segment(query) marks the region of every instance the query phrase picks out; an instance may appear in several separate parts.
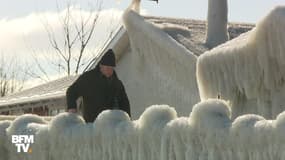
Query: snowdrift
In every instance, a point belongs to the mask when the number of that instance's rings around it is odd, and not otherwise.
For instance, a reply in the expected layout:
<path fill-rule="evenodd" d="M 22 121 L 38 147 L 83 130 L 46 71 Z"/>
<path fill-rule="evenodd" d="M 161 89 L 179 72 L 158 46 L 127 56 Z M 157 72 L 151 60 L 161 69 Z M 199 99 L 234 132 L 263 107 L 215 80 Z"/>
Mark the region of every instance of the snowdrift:
<path fill-rule="evenodd" d="M 285 6 L 279 6 L 272 10 L 263 20 L 259 22 L 253 30 L 240 36 L 237 38 L 207 52 L 198 58 L 197 65 L 197 79 L 201 100 L 205 100 L 209 98 L 217 98 L 219 94 L 222 99 L 229 100 L 232 108 L 233 117 L 244 114 L 249 113 L 259 114 L 267 118 L 273 118 L 285 109 L 285 52 Z"/>
<path fill-rule="evenodd" d="M 101 113 L 94 123 L 85 123 L 80 115 L 68 113 L 62 113 L 56 116 L 49 122 L 44 121 L 41 117 L 33 115 L 23 115 L 12 121 L 0 121 L 0 146 L 1 160 L 17 160 L 21 159 L 30 160 L 61 160 L 65 159 L 76 160 L 82 159 L 87 160 L 99 159 L 104 160 L 193 160 L 201 159 L 206 160 L 234 160 L 238 159 L 257 160 L 271 160 L 284 159 L 285 135 L 284 137 L 285 125 L 285 112 L 281 113 L 276 120 L 267 120 L 260 116 L 256 115 L 244 115 L 239 117 L 232 121 L 230 117 L 231 112 L 227 103 L 221 100 L 208 99 L 209 100 L 196 104 L 188 117 L 178 117 L 174 108 L 164 105 L 151 106 L 145 110 L 138 120 L 131 121 L 126 113 L 118 110 L 108 110 Z M 16 149 L 15 145 L 11 143 L 11 135 L 35 135 L 35 142 L 31 145 L 32 153 L 16 153 Z"/>
<path fill-rule="evenodd" d="M 124 14 L 123 19 L 130 41 L 131 52 L 130 50 L 121 57 L 116 68 L 119 77 L 123 82 L 130 101 L 131 105 L 136 107 L 135 112 L 131 112 L 133 117 L 138 117 L 142 114 L 146 107 L 155 104 L 167 104 L 174 106 L 179 115 L 187 116 L 187 114 L 192 110 L 192 106 L 198 102 L 199 102 L 199 94 L 195 75 L 196 73 L 196 61 L 197 57 L 163 31 L 150 23 L 145 21 L 144 18 L 131 10 L 127 10 Z"/>

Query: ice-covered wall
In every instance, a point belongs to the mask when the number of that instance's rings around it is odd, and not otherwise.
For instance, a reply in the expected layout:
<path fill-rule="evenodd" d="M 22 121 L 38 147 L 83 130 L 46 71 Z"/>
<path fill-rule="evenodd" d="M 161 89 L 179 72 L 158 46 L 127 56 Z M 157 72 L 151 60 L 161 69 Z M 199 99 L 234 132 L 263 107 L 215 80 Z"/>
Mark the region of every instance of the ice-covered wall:
<path fill-rule="evenodd" d="M 252 113 L 259 114 L 267 118 L 273 118 L 285 109 L 285 35 L 285 6 L 279 6 L 272 10 L 264 19 L 259 22 L 253 30 L 240 36 L 237 38 L 207 52 L 198 58 L 197 65 L 197 78 L 200 96 L 202 101 L 209 98 L 215 98 L 219 95 L 224 99 L 229 100 L 231 104 L 233 113 L 233 117 L 248 113 Z"/>
<path fill-rule="evenodd" d="M 132 11 L 128 10 L 124 14 L 123 19 L 130 41 L 130 50 L 125 53 L 120 59 L 116 68 L 119 77 L 123 82 L 131 104 L 132 116 L 136 118 L 141 115 L 147 105 L 148 106 L 155 104 L 168 104 L 174 106 L 179 115 L 187 115 L 191 110 L 193 105 L 199 101 L 199 94 L 195 76 L 196 70 L 196 56 L 160 29 L 145 21 L 143 17 Z"/>
<path fill-rule="evenodd" d="M 174 108 L 164 105 L 151 106 L 145 110 L 138 120 L 131 121 L 127 114 L 121 111 L 115 110 L 110 110 L 102 112 L 94 122 L 86 124 L 80 116 L 70 113 L 62 113 L 56 116 L 49 122 L 44 121 L 42 118 L 34 115 L 24 115 L 19 117 L 13 121 L 0 121 L 0 160 L 17 160 L 21 159 L 30 160 L 64 160 L 62 159 L 77 160 L 81 159 L 88 160 L 94 160 L 94 159 L 107 160 L 199 160 L 280 160 L 285 158 L 284 150 L 285 144 L 285 112 L 279 115 L 276 120 L 267 120 L 260 116 L 256 115 L 244 115 L 232 121 L 228 104 L 221 100 L 211 99 L 194 105 L 192 112 L 186 117 L 178 117 Z M 16 153 L 16 149 L 15 145 L 11 144 L 11 134 L 31 135 L 35 135 L 35 140 L 31 147 L 32 153 Z"/>

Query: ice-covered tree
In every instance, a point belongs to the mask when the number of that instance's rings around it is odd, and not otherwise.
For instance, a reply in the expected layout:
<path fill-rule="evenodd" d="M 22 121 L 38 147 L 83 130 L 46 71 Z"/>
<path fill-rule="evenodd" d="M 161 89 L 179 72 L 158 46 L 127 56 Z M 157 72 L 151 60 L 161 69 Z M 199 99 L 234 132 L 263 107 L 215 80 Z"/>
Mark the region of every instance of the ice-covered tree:
<path fill-rule="evenodd" d="M 208 0 L 208 11 L 207 26 L 206 45 L 211 48 L 212 48 L 227 41 L 229 38 L 227 28 L 227 15 L 228 13 L 227 0 Z"/>

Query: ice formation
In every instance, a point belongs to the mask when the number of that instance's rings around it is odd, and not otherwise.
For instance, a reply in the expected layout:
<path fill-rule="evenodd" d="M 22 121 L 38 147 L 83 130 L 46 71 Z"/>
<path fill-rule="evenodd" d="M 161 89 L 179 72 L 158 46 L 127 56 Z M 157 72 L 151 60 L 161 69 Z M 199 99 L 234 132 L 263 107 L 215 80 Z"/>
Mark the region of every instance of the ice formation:
<path fill-rule="evenodd" d="M 8 140 L 7 136 L 6 129 L 7 128 L 10 126 L 11 122 L 12 121 L 6 120 L 2 120 L 4 121 L 0 121 L 0 160 L 6 160 L 8 159 L 7 154 L 7 150 L 8 152 L 6 145 Z"/>
<path fill-rule="evenodd" d="M 244 115 L 231 120 L 231 112 L 228 103 L 222 100 L 210 99 L 194 105 L 192 112 L 186 117 L 178 117 L 175 109 L 166 105 L 159 105 L 151 106 L 145 110 L 138 120 L 131 121 L 125 112 L 117 110 L 107 110 L 101 113 L 93 123 L 85 123 L 80 115 L 69 113 L 62 113 L 56 116 L 49 122 L 44 121 L 41 117 L 33 115 L 23 115 L 12 121 L 0 121 L 0 160 L 17 160 L 21 159 L 32 160 L 60 160 L 64 159 L 77 160 L 81 159 L 88 160 L 98 159 L 103 160 L 184 160 L 235 160 L 239 159 L 256 160 L 276 160 L 285 158 L 284 149 L 285 145 L 284 141 L 285 121 L 285 112 L 278 115 L 276 120 L 269 120 L 257 115 Z M 17 153 L 15 145 L 11 143 L 11 135 L 35 135 L 35 142 L 31 145 L 32 153 Z"/>
<path fill-rule="evenodd" d="M 285 6 L 279 6 L 272 10 L 263 20 L 259 22 L 253 30 L 207 52 L 198 58 L 197 65 L 197 78 L 200 96 L 202 101 L 209 98 L 217 98 L 219 94 L 222 98 L 230 101 L 233 117 L 244 114 L 249 113 L 259 114 L 267 118 L 273 118 L 285 109 L 285 101 L 284 97 L 285 93 L 285 29 Z"/>
<path fill-rule="evenodd" d="M 19 115 L 0 115 L 0 121 L 8 120 L 12 121 L 16 119 L 18 116 Z M 50 121 L 52 117 L 50 116 L 42 116 L 40 117 L 47 121 Z"/>
<path fill-rule="evenodd" d="M 131 4 L 130 5 L 127 9 L 128 10 L 132 10 L 138 13 L 140 13 L 140 6 L 141 0 L 132 0 Z"/>
<path fill-rule="evenodd" d="M 80 115 L 72 113 L 62 113 L 47 121 L 42 117 L 34 115 L 23 115 L 11 120 L 0 120 L 0 160 L 17 160 L 21 159 L 30 160 L 60 160 L 64 159 L 73 160 L 83 159 L 88 160 L 98 159 L 103 160 L 222 160 L 280 160 L 285 159 L 284 149 L 285 145 L 285 112 L 281 112 L 285 91 L 284 82 L 285 72 L 284 49 L 285 31 L 285 7 L 278 7 L 271 12 L 254 30 L 199 57 L 197 66 L 197 73 L 200 96 L 203 101 L 195 105 L 198 100 L 198 94 L 195 76 L 196 57 L 163 32 L 145 21 L 138 15 L 131 11 L 124 13 L 124 22 L 130 37 L 132 52 L 127 53 L 118 65 L 119 71 L 124 69 L 124 73 L 119 73 L 126 86 L 130 99 L 136 102 L 131 108 L 144 109 L 147 103 L 152 104 L 164 103 L 172 105 L 154 105 L 146 109 L 137 120 L 131 120 L 125 112 L 117 110 L 107 110 L 101 113 L 93 123 L 85 123 Z M 11 135 L 35 135 L 35 142 L 31 145 L 31 153 L 17 153 L 15 145 L 11 143 Z M 211 99 L 219 96 L 229 101 Z M 184 117 L 178 117 L 176 111 L 183 113 Z M 248 114 L 239 116 L 244 113 L 259 113 L 263 115 Z M 274 117 L 273 120 L 268 120 L 263 117 Z M 130 80 L 124 79 L 127 76 Z"/>
<path fill-rule="evenodd" d="M 160 29 L 147 22 L 140 15 L 128 9 L 124 14 L 123 19 L 125 27 L 129 36 L 130 41 L 131 51 L 127 51 L 119 61 L 116 68 L 119 77 L 123 82 L 130 100 L 131 107 L 136 109 L 136 113 L 132 115 L 137 118 L 145 109 L 145 107 L 155 104 L 167 104 L 171 106 L 175 106 L 178 114 L 186 116 L 191 110 L 193 105 L 199 101 L 199 94 L 195 75 L 196 71 L 196 61 L 197 57 L 184 47 Z"/>

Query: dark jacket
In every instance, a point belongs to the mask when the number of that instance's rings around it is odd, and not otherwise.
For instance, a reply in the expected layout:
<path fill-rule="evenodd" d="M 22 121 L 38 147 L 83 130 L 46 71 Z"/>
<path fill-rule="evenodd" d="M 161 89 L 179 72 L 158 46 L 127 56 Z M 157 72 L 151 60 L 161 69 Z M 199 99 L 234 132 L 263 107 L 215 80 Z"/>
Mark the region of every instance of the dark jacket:
<path fill-rule="evenodd" d="M 96 118 L 103 110 L 112 109 L 118 109 L 122 110 L 126 112 L 130 115 L 130 106 L 129 101 L 122 83 L 118 78 L 114 70 L 112 77 L 108 78 L 106 77 L 100 72 L 99 67 L 97 67 L 90 71 L 84 73 L 68 88 L 66 93 L 67 103 L 67 109 L 77 108 L 76 100 L 81 96 L 83 97 L 83 117 L 86 122 L 93 122 Z"/>

